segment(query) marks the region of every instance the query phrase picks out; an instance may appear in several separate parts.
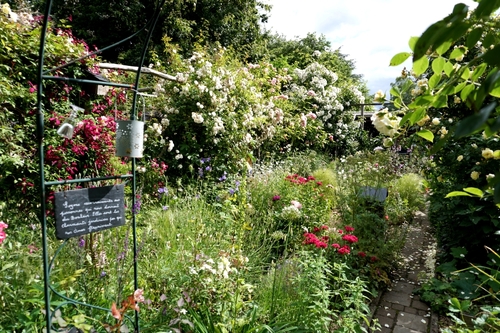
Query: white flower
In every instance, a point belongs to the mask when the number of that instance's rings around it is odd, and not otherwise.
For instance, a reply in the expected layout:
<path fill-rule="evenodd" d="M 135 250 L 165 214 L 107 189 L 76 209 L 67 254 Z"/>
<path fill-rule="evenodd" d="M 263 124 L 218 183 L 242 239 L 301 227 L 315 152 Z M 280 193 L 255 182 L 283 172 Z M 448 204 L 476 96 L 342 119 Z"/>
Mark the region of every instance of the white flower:
<path fill-rule="evenodd" d="M 436 118 L 432 119 L 432 124 L 434 125 L 438 125 L 440 124 L 440 120 L 439 118 Z"/>
<path fill-rule="evenodd" d="M 493 152 L 491 149 L 487 148 L 486 148 L 482 150 L 482 154 L 483 158 L 488 159 L 489 159 L 494 157 Z"/>
<path fill-rule="evenodd" d="M 380 102 L 385 100 L 385 94 L 382 90 L 378 90 L 375 94 L 374 96 L 374 100 L 376 101 L 380 101 Z"/>
<path fill-rule="evenodd" d="M 169 140 L 168 151 L 169 152 L 171 152 L 174 147 L 174 144 L 172 140 Z"/>
<path fill-rule="evenodd" d="M 487 180 L 491 179 L 495 177 L 495 174 L 488 174 L 486 177 Z"/>
<path fill-rule="evenodd" d="M 457 158 L 457 162 L 458 160 L 459 162 L 463 160 L 463 155 L 459 155 Z"/>
<path fill-rule="evenodd" d="M 399 128 L 399 124 L 402 118 L 389 113 L 387 108 L 386 108 L 372 115 L 371 120 L 375 128 L 381 133 L 388 136 L 392 137 L 397 133 Z"/>
<path fill-rule="evenodd" d="M 157 136 L 161 136 L 163 130 L 162 125 L 157 123 L 153 123 L 152 128 L 153 126 L 153 130 Z"/>
<path fill-rule="evenodd" d="M 162 125 L 166 127 L 168 126 L 170 121 L 169 120 L 169 119 L 165 117 L 166 118 L 162 118 L 161 123 Z"/>
<path fill-rule="evenodd" d="M 243 142 L 250 143 L 254 140 L 253 139 L 252 136 L 248 133 L 246 133 L 246 134 L 243 140 L 245 141 Z"/>
<path fill-rule="evenodd" d="M 181 154 L 177 154 L 175 157 L 176 160 L 179 160 L 183 158 L 183 155 Z"/>
<path fill-rule="evenodd" d="M 204 119 L 201 113 L 192 112 L 192 117 L 195 123 L 199 123 L 199 124 L 203 123 Z"/>
<path fill-rule="evenodd" d="M 472 176 L 470 177 L 474 180 L 477 180 L 479 177 L 480 173 L 476 171 L 473 171 L 470 176 Z"/>
<path fill-rule="evenodd" d="M 315 50 L 312 55 L 314 57 L 319 58 L 321 56 L 321 52 L 319 50 Z"/>

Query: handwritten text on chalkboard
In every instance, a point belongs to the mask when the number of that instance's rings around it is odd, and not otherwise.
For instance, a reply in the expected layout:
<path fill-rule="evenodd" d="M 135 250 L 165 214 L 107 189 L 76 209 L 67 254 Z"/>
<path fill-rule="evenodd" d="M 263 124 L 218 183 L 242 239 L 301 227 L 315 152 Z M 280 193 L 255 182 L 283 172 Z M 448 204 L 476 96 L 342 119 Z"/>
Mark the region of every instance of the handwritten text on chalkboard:
<path fill-rule="evenodd" d="M 74 190 L 55 193 L 56 236 L 60 239 L 65 239 L 103 230 L 118 226 L 125 225 L 124 208 L 124 185 L 120 185 Z"/>

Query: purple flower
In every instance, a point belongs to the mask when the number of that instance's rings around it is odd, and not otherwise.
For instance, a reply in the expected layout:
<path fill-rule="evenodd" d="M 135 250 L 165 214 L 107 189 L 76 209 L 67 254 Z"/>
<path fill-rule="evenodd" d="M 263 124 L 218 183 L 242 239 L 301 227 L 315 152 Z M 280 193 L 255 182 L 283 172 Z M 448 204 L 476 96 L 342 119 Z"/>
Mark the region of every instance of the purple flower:
<path fill-rule="evenodd" d="M 225 170 L 223 174 L 218 180 L 220 181 L 221 181 L 221 182 L 226 180 L 227 178 L 227 174 Z"/>
<path fill-rule="evenodd" d="M 198 173 L 199 177 L 203 177 L 204 176 L 204 172 L 202 168 L 198 168 Z"/>
<path fill-rule="evenodd" d="M 207 158 L 201 158 L 201 164 L 203 164 L 209 162 L 210 162 L 211 158 L 209 157 Z"/>
<path fill-rule="evenodd" d="M 138 199 L 134 204 L 132 208 L 132 213 L 134 214 L 138 214 L 140 212 L 141 204 L 140 200 Z"/>
<path fill-rule="evenodd" d="M 80 237 L 78 244 L 79 247 L 84 247 L 85 245 L 85 239 L 82 237 Z"/>
<path fill-rule="evenodd" d="M 235 191 L 234 189 L 230 188 L 229 191 L 230 195 L 234 195 Z"/>
<path fill-rule="evenodd" d="M 206 166 L 205 171 L 211 171 L 212 170 L 211 166 Z"/>
<path fill-rule="evenodd" d="M 105 277 L 107 273 L 104 271 L 102 271 L 100 275 L 101 278 Z"/>
<path fill-rule="evenodd" d="M 281 199 L 282 198 L 278 195 L 274 195 L 276 196 L 273 196 L 272 200 L 275 201 L 277 201 Z"/>
<path fill-rule="evenodd" d="M 170 208 L 167 206 L 163 206 L 162 208 L 163 210 L 167 210 Z"/>
<path fill-rule="evenodd" d="M 168 192 L 168 188 L 164 187 L 162 187 L 158 189 L 158 193 L 163 194 L 167 194 Z"/>

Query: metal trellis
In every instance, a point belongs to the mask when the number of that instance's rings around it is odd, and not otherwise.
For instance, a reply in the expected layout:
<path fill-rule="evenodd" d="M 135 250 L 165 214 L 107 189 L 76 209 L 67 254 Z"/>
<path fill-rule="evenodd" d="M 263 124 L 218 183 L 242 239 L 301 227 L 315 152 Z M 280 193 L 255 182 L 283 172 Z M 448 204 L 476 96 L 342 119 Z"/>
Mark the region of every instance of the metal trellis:
<path fill-rule="evenodd" d="M 47 237 L 46 193 L 50 186 L 77 183 L 85 183 L 105 180 L 122 179 L 131 179 L 132 207 L 136 205 L 136 158 L 131 158 L 131 174 L 91 178 L 86 178 L 56 181 L 46 181 L 44 166 L 45 147 L 44 142 L 44 117 L 43 94 L 43 80 L 61 80 L 70 83 L 82 83 L 125 88 L 133 90 L 132 111 L 136 108 L 140 77 L 147 51 L 148 45 L 162 9 L 167 0 L 160 0 L 152 16 L 145 26 L 127 38 L 114 44 L 73 60 L 55 68 L 44 69 L 45 51 L 49 18 L 53 0 L 47 0 L 42 25 L 39 50 L 37 88 L 37 141 L 40 181 L 39 185 L 40 205 L 40 218 L 42 234 L 42 246 L 43 268 L 46 328 L 46 332 L 51 332 L 54 313 L 61 307 L 68 304 L 86 306 L 96 309 L 110 312 L 110 310 L 73 299 L 62 294 L 53 287 L 50 280 L 51 267 L 58 254 L 67 243 L 67 240 L 62 243 L 49 261 L 49 255 Z M 50 73 L 76 62 L 114 47 L 133 38 L 143 32 L 147 32 L 147 37 L 143 46 L 134 85 L 79 79 L 69 77 L 51 76 Z M 136 257 L 137 251 L 136 216 L 132 213 L 132 221 L 133 253 L 134 290 L 138 290 L 138 270 Z M 64 300 L 56 308 L 51 309 L 51 297 L 53 293 Z M 134 320 L 128 319 L 134 324 L 135 332 L 140 332 L 139 315 L 136 310 Z M 131 112 L 130 120 L 136 120 L 135 112 Z"/>

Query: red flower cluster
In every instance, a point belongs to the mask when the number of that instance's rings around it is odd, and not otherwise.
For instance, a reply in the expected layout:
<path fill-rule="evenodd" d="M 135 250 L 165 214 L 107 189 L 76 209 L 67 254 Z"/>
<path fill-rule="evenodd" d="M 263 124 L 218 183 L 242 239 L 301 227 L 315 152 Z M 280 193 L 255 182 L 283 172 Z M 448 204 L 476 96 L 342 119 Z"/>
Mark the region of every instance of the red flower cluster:
<path fill-rule="evenodd" d="M 350 243 L 354 243 L 358 242 L 358 238 L 354 235 L 350 234 L 345 234 L 347 235 L 342 236 L 342 239 Z"/>
<path fill-rule="evenodd" d="M 305 240 L 303 242 L 304 245 L 313 245 L 317 248 L 328 248 L 328 244 L 330 237 L 325 235 L 320 237 L 318 234 L 325 230 L 329 230 L 329 226 L 324 225 L 320 227 L 314 227 L 312 234 L 308 232 L 304 233 Z M 348 255 L 351 251 L 350 246 L 346 244 L 342 246 L 337 243 L 332 243 L 331 246 L 332 248 L 336 249 L 336 252 L 342 255 Z M 344 234 L 344 230 L 341 229 L 337 231 L 342 235 L 342 240 L 352 244 L 358 242 L 358 238 L 354 235 L 348 233 Z M 354 231 L 354 228 L 350 226 L 345 226 L 345 231 L 350 233 Z M 364 258 L 367 255 L 363 252 L 358 252 L 359 256 Z"/>
<path fill-rule="evenodd" d="M 292 174 L 294 175 L 289 175 L 285 177 L 285 180 L 295 184 L 305 184 L 309 182 L 309 181 L 313 181 L 316 179 L 312 176 L 308 176 L 307 178 L 301 176 L 297 174 Z"/>
<path fill-rule="evenodd" d="M 303 243 L 305 245 L 313 244 L 314 245 L 318 248 L 326 248 L 328 247 L 328 243 L 327 243 L 329 239 L 328 236 L 324 236 L 320 238 L 313 233 L 308 233 L 307 231 L 304 235 L 305 239 Z"/>
<path fill-rule="evenodd" d="M 338 253 L 344 255 L 346 255 L 350 253 L 350 247 L 347 245 L 346 245 L 342 246 L 342 247 L 338 249 Z"/>

